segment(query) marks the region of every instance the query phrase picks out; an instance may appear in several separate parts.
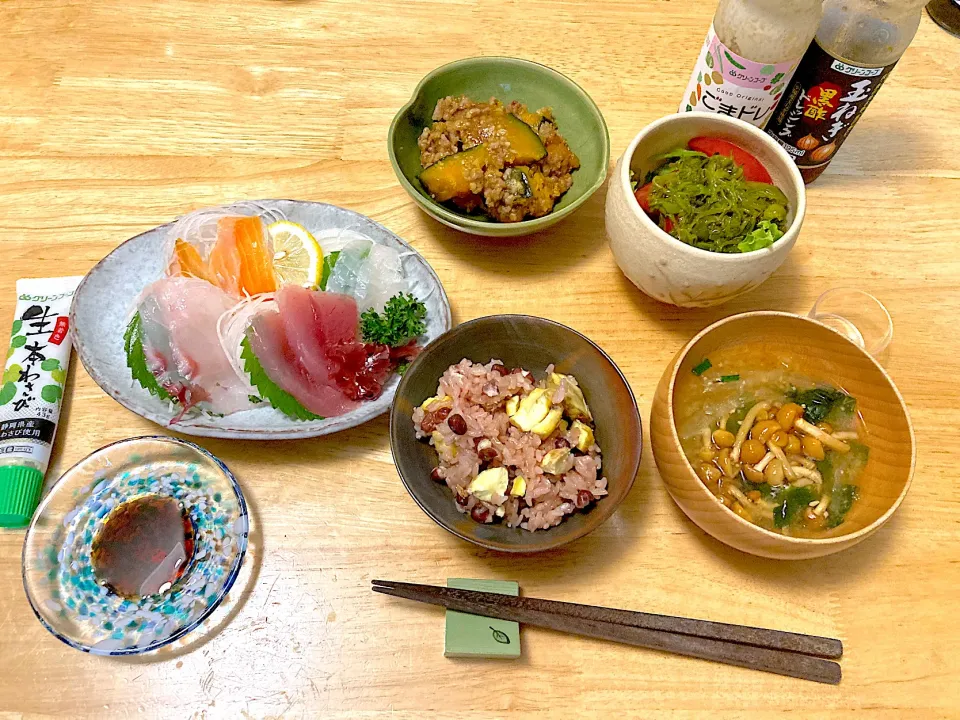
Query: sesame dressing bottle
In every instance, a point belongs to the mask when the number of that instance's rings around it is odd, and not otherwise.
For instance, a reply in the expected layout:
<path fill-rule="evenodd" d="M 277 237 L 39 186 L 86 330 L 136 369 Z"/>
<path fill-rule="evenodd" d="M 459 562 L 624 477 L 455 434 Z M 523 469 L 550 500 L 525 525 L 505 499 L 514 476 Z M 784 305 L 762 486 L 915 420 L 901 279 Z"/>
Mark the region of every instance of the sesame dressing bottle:
<path fill-rule="evenodd" d="M 707 111 L 738 118 L 760 127 L 766 124 L 816 32 L 821 16 L 822 0 L 721 0 L 678 111 Z"/>
<path fill-rule="evenodd" d="M 813 43 L 805 55 L 774 113 L 767 130 L 794 158 L 806 183 L 814 181 L 825 169 L 916 34 L 925 0 L 825 0 L 823 18 Z"/>

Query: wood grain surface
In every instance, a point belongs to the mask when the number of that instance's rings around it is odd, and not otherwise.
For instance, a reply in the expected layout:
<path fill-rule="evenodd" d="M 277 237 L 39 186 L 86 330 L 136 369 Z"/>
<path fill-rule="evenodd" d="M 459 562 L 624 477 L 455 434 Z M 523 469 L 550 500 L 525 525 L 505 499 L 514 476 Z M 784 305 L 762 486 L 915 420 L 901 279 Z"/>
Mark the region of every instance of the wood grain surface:
<path fill-rule="evenodd" d="M 475 239 L 444 228 L 417 210 L 395 179 L 386 154 L 387 124 L 424 74 L 443 63 L 474 54 L 512 54 L 542 62 L 572 77 L 592 95 L 607 119 L 615 158 L 644 125 L 675 110 L 715 5 L 691 0 L 382 0 L 247 0 L 0 0 L 6 48 L 0 57 L 0 319 L 12 316 L 16 278 L 84 273 L 124 239 L 194 208 L 245 198 L 284 197 L 330 202 L 364 213 L 407 239 L 433 264 L 451 297 L 456 321 L 508 310 L 540 314 L 583 331 L 610 353 L 630 381 L 646 417 L 662 368 L 693 333 L 724 315 L 757 308 L 805 313 L 824 289 L 852 284 L 878 295 L 890 309 L 897 330 L 885 363 L 910 407 L 918 439 L 917 477 L 901 510 L 878 534 L 848 551 L 816 561 L 781 562 L 750 557 L 712 540 L 684 517 L 663 488 L 647 447 L 638 483 L 612 520 L 573 546 L 522 561 L 473 548 L 435 526 L 405 493 L 390 459 L 385 418 L 322 440 L 269 443 L 202 441 L 239 475 L 255 518 L 254 548 L 231 602 L 208 631 L 148 660 L 111 660 L 82 655 L 57 641 L 34 619 L 19 579 L 22 531 L 0 532 L 0 716 L 219 717 L 742 717 L 746 715 L 945 717 L 960 714 L 960 630 L 952 616 L 960 583 L 960 504 L 957 493 L 960 351 L 956 321 L 960 308 L 960 158 L 960 94 L 956 81 L 960 44 L 925 17 L 913 45 L 829 170 L 809 191 L 808 221 L 786 264 L 760 289 L 719 309 L 683 311 L 650 301 L 619 274 L 603 235 L 603 189 L 569 220 L 541 235 L 510 243 Z M 844 641 L 843 682 L 834 688 L 531 628 L 523 630 L 524 657 L 514 662 L 443 659 L 443 611 L 373 594 L 369 582 L 376 577 L 442 585 L 448 576 L 517 580 L 527 595 L 840 637 Z M 74 364 L 49 480 L 105 442 L 159 430 L 112 401 Z"/>

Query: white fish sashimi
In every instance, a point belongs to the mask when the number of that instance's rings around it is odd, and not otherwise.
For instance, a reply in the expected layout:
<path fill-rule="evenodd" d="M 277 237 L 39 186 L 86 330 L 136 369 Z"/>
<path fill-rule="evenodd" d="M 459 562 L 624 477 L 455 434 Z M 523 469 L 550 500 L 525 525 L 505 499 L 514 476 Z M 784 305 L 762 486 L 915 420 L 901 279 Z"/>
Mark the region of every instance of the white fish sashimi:
<path fill-rule="evenodd" d="M 360 301 L 366 294 L 366 288 L 368 281 L 368 269 L 366 260 L 374 244 L 371 240 L 364 238 L 356 238 L 348 242 L 342 248 L 328 280 L 326 291 L 349 295 Z"/>
<path fill-rule="evenodd" d="M 313 232 L 314 236 L 323 248 L 326 254 L 337 251 L 342 251 L 349 242 L 357 240 L 370 242 L 370 238 L 356 231 L 342 228 L 330 228 L 332 229 L 321 230 Z"/>
<path fill-rule="evenodd" d="M 227 414 L 251 408 L 246 387 L 241 383 L 220 344 L 217 327 L 220 317 L 234 305 L 234 300 L 217 287 L 203 280 L 183 277 L 171 277 L 156 281 L 145 289 L 138 306 L 143 329 L 144 349 L 150 367 L 162 385 L 183 385 L 203 403 L 204 409 L 216 413 Z"/>
<path fill-rule="evenodd" d="M 355 299 L 361 312 L 371 308 L 381 313 L 387 300 L 401 292 L 410 292 L 409 284 L 404 273 L 400 254 L 395 250 L 384 245 L 376 244 L 366 238 L 356 238 L 347 242 L 342 248 L 327 283 L 326 290 L 351 296 Z"/>
<path fill-rule="evenodd" d="M 409 292 L 410 288 L 403 271 L 400 254 L 394 249 L 381 245 L 375 245 L 371 250 L 367 260 L 370 268 L 370 279 L 367 286 L 366 295 L 362 302 L 359 302 L 361 311 L 370 308 L 382 312 L 387 301 L 399 293 Z"/>

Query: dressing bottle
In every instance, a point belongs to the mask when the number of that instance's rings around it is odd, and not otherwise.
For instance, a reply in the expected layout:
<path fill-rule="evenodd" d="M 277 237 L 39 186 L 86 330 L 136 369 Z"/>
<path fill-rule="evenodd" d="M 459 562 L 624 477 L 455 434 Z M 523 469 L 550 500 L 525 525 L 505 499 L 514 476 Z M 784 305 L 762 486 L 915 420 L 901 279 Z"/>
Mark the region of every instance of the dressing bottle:
<path fill-rule="evenodd" d="M 812 39 L 820 22 L 822 0 L 721 0 L 680 105 L 679 111 L 705 111 L 728 115 L 762 127 L 766 124 Z"/>
<path fill-rule="evenodd" d="M 807 184 L 816 179 L 825 169 L 916 34 L 925 0 L 825 0 L 823 17 L 813 43 L 805 55 L 766 129 L 793 156 Z"/>

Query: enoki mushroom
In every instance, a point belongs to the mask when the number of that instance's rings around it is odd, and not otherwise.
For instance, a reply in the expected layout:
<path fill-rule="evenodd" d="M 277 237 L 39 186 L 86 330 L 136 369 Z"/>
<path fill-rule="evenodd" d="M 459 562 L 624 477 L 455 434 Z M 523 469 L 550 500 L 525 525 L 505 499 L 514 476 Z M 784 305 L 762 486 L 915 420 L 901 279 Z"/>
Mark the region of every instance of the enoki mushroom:
<path fill-rule="evenodd" d="M 763 401 L 755 405 L 749 410 L 740 426 L 735 439 L 734 445 L 731 452 L 731 457 L 734 462 L 738 462 L 740 458 L 741 449 L 760 412 L 768 411 L 771 406 L 769 402 Z"/>

